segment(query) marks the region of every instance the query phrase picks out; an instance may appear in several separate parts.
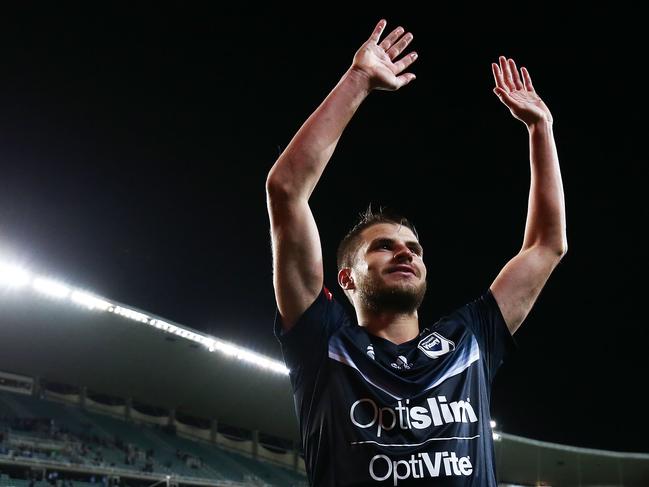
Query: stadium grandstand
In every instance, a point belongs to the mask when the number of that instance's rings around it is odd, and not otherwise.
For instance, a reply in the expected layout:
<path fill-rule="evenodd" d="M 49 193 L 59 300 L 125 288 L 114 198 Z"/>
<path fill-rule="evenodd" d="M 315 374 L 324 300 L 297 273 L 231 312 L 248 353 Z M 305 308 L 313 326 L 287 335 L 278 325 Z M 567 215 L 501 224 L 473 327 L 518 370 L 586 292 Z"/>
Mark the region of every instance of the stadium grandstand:
<path fill-rule="evenodd" d="M 178 485 L 306 487 L 307 483 L 288 373 L 281 360 L 265 356 L 147 312 L 0 262 L 0 487 L 96 487 Z M 494 427 L 498 473 L 502 486 L 649 486 L 649 453 L 623 453 L 559 445 L 506 434 Z"/>

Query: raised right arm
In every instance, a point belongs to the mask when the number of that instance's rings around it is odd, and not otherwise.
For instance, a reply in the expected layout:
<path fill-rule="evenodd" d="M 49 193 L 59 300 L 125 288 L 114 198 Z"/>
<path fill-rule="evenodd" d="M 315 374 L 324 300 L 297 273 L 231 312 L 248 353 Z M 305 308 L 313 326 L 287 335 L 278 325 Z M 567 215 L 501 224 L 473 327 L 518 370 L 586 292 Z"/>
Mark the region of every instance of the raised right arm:
<path fill-rule="evenodd" d="M 308 204 L 309 199 L 345 128 L 364 99 L 374 89 L 396 90 L 416 77 L 408 73 L 401 74 L 416 58 L 415 52 L 393 62 L 412 40 L 412 35 L 398 27 L 379 44 L 379 39 L 387 22 L 380 20 L 370 37 L 357 52 L 352 65 L 321 104 L 302 126 L 270 170 L 266 181 L 267 204 L 270 220 L 274 270 L 273 281 L 278 309 L 281 316 L 284 330 L 289 330 L 320 293 L 323 285 L 323 268 L 321 244 L 315 220 Z"/>

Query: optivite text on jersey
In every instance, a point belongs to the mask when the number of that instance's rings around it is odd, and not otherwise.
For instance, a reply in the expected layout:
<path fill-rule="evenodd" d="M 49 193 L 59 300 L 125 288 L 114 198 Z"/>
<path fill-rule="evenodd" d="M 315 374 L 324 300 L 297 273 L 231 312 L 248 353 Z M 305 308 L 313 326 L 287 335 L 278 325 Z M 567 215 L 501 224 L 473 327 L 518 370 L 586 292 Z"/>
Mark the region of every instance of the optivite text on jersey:
<path fill-rule="evenodd" d="M 426 452 L 411 455 L 409 460 L 393 460 L 385 455 L 375 455 L 371 460 L 369 466 L 370 476 L 377 481 L 383 481 L 392 477 L 394 486 L 396 487 L 399 480 L 404 480 L 411 477 L 416 478 L 450 476 L 469 476 L 474 471 L 469 456 L 457 457 L 456 452 L 435 452 L 433 458 Z"/>
<path fill-rule="evenodd" d="M 398 400 L 396 407 L 379 407 L 372 398 L 359 399 L 352 404 L 350 410 L 350 419 L 355 426 L 364 429 L 376 426 L 376 436 L 381 437 L 382 430 L 389 431 L 396 427 L 403 430 L 414 429 L 426 429 L 432 425 L 436 426 L 456 422 L 471 423 L 479 421 L 470 403 L 470 399 L 448 402 L 445 396 L 429 397 L 421 406 L 410 406 L 410 399 Z"/>

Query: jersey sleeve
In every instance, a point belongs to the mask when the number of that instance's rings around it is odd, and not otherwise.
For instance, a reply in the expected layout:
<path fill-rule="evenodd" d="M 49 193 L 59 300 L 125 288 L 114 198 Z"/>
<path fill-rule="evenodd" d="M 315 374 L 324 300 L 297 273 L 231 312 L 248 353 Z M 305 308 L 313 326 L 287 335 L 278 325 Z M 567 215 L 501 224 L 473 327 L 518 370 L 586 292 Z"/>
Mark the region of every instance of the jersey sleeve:
<path fill-rule="evenodd" d="M 516 348 L 515 342 L 507 326 L 498 304 L 489 288 L 479 298 L 467 304 L 457 311 L 461 319 L 474 335 L 477 341 L 487 372 L 490 382 L 492 381 L 498 369 L 502 363 Z"/>
<path fill-rule="evenodd" d="M 286 333 L 282 327 L 281 316 L 276 309 L 274 325 L 274 333 L 280 344 L 285 363 L 290 371 L 290 377 L 293 388 L 296 394 L 306 386 L 312 386 L 315 379 L 327 358 L 329 338 L 339 329 L 349 323 L 349 319 L 345 310 L 333 297 L 327 288 L 323 287 L 319 295 L 293 326 Z"/>

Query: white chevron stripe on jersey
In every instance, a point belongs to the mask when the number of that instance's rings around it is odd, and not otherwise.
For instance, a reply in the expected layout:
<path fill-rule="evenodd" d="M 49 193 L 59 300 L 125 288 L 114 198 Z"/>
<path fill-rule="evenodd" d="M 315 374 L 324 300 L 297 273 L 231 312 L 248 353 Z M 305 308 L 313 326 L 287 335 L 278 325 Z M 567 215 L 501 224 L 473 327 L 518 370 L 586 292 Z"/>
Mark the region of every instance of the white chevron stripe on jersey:
<path fill-rule="evenodd" d="M 439 385 L 446 380 L 461 373 L 469 367 L 480 358 L 479 348 L 475 338 L 471 336 L 471 341 L 469 345 L 456 349 L 453 355 L 453 363 L 446 367 L 441 376 L 437 377 L 428 385 L 419 390 L 423 392 Z M 330 340 L 328 354 L 329 358 L 349 366 L 353 368 L 362 376 L 365 381 L 389 395 L 398 400 L 405 398 L 388 389 L 389 384 L 381 385 L 367 375 L 364 371 L 360 370 L 341 342 L 335 339 Z"/>

